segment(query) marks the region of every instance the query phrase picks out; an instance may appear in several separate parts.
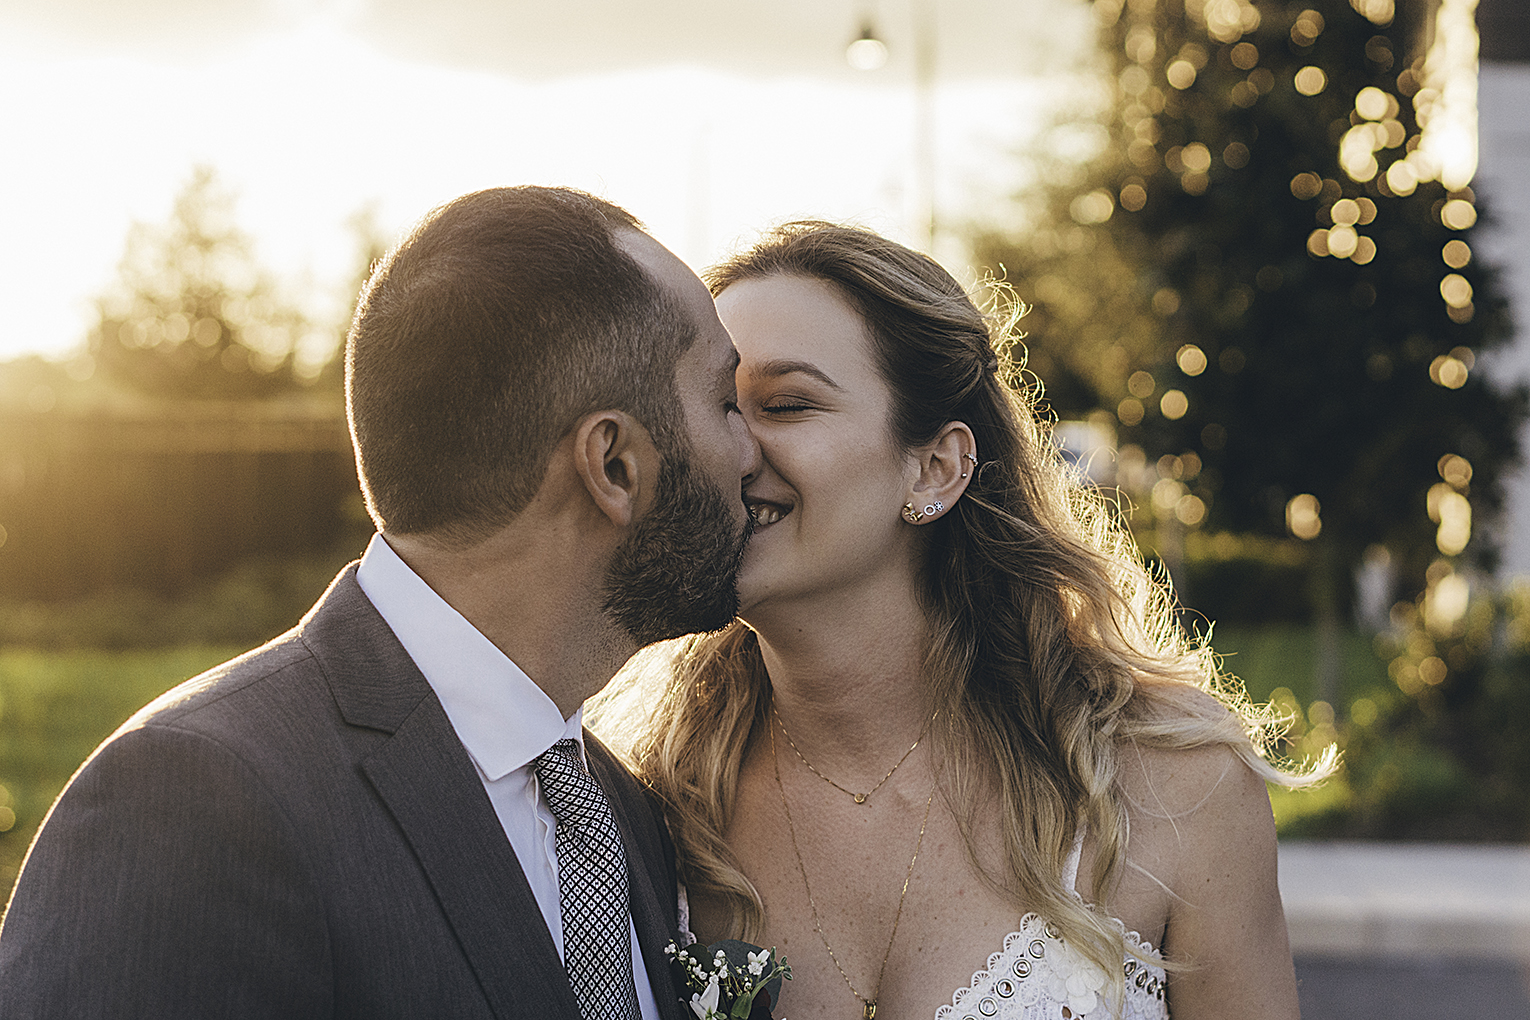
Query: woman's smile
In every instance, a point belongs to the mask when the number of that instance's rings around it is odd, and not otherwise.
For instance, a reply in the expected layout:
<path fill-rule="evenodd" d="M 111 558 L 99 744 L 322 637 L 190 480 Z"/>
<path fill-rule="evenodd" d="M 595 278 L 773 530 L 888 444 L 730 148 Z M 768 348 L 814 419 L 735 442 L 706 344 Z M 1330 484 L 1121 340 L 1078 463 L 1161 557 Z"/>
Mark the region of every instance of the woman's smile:
<path fill-rule="evenodd" d="M 893 439 L 890 424 L 891 392 L 876 366 L 863 319 L 831 285 L 819 280 L 786 274 L 738 283 L 718 295 L 718 310 L 741 355 L 737 379 L 740 406 L 761 450 L 762 466 L 745 495 L 759 540 L 777 532 L 781 537 L 750 548 L 740 574 L 740 599 L 746 613 L 765 597 L 800 596 L 855 587 L 899 564 L 905 574 L 911 557 L 893 555 L 906 536 L 898 515 L 911 481 L 911 462 Z M 790 530 L 778 528 L 790 517 Z"/>

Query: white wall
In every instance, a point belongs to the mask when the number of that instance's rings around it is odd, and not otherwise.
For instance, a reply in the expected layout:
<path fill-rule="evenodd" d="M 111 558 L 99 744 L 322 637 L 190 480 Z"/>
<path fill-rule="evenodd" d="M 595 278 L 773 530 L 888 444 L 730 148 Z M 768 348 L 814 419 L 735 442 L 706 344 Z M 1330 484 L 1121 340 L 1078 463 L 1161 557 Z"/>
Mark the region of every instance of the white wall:
<path fill-rule="evenodd" d="M 1506 382 L 1530 382 L 1530 63 L 1482 63 L 1479 78 L 1480 164 L 1473 188 L 1484 202 L 1489 219 L 1476 238 L 1476 255 L 1501 270 L 1501 282 L 1509 298 L 1517 334 L 1511 345 L 1492 356 L 1485 366 L 1491 377 Z M 1523 464 L 1508 481 L 1506 509 L 1502 526 L 1503 578 L 1530 577 L 1530 469 Z M 1530 424 L 1521 432 L 1522 460 L 1530 459 Z"/>

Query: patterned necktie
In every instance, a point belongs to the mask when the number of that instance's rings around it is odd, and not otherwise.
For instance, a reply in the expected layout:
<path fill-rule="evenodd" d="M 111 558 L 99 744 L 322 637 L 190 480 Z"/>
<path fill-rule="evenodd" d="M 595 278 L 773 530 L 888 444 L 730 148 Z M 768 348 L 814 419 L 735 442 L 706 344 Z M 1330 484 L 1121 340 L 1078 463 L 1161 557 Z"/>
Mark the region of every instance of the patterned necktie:
<path fill-rule="evenodd" d="M 602 789 L 585 769 L 575 740 L 563 739 L 537 758 L 535 768 L 542 791 L 557 822 L 556 836 L 565 967 L 583 1020 L 637 1020 L 639 1013 L 633 976 L 629 923 L 629 899 L 625 855 L 616 821 Z"/>

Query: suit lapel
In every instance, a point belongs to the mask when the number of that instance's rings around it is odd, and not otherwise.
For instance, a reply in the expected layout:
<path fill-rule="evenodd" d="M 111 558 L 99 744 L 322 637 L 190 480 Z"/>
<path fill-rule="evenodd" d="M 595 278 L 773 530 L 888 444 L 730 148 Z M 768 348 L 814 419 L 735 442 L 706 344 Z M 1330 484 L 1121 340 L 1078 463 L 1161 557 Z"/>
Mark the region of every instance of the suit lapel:
<path fill-rule="evenodd" d="M 580 1020 L 577 1004 L 537 903 L 473 765 L 427 681 L 355 581 L 355 564 L 343 571 L 299 626 L 302 638 L 324 668 L 339 709 L 348 723 L 391 735 L 361 761 L 361 767 L 414 850 L 497 1017 Z M 685 1020 L 662 948 L 675 933 L 676 888 L 673 855 L 640 788 L 599 742 L 586 736 L 591 769 L 606 790 L 621 831 L 627 856 L 632 913 L 645 966 L 663 1020 Z"/>
<path fill-rule="evenodd" d="M 342 572 L 300 626 L 301 636 L 322 665 L 340 711 L 349 724 L 388 734 L 359 764 L 409 842 L 426 875 L 495 1016 L 505 1019 L 580 1018 L 576 1003 L 539 908 L 472 763 L 427 681 L 356 583 L 354 565 Z"/>
<path fill-rule="evenodd" d="M 363 761 L 362 767 L 413 847 L 497 1017 L 579 1017 L 578 1008 L 540 910 L 478 778 L 438 702 L 429 697 L 398 729 L 392 739 Z"/>

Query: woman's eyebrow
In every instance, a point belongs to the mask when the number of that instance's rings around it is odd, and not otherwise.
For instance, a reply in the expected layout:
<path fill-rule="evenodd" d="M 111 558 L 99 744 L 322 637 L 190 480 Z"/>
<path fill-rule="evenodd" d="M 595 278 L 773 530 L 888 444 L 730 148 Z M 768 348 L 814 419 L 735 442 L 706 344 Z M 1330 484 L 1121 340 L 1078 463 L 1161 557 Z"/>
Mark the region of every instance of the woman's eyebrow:
<path fill-rule="evenodd" d="M 811 363 L 794 360 L 781 359 L 764 362 L 751 368 L 749 374 L 756 378 L 775 378 L 796 373 L 802 373 L 818 380 L 836 391 L 842 391 L 842 388 L 827 375 Z"/>

